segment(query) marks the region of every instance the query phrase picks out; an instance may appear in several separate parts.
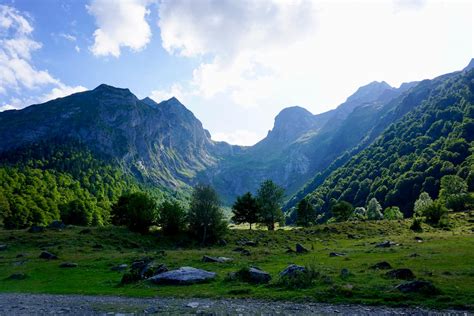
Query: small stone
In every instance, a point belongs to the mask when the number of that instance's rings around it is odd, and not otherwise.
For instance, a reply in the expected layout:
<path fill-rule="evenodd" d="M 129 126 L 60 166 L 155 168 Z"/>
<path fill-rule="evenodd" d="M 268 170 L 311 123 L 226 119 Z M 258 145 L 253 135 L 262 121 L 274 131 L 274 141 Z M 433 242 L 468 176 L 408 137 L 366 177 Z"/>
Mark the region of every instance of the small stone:
<path fill-rule="evenodd" d="M 388 240 L 383 242 L 382 242 L 376 245 L 376 247 L 381 248 L 386 248 L 397 245 L 395 242 L 389 241 Z"/>
<path fill-rule="evenodd" d="M 301 254 L 302 253 L 307 253 L 309 252 L 305 247 L 298 243 L 296 245 L 296 252 Z"/>
<path fill-rule="evenodd" d="M 12 274 L 6 279 L 11 280 L 23 280 L 27 278 L 27 275 L 23 273 L 14 273 Z"/>
<path fill-rule="evenodd" d="M 55 255 L 47 251 L 42 251 L 39 257 L 39 258 L 49 260 L 54 260 L 59 258 Z"/>
<path fill-rule="evenodd" d="M 127 269 L 128 267 L 128 265 L 126 264 L 120 264 L 111 268 L 112 271 L 123 271 Z"/>
<path fill-rule="evenodd" d="M 5 244 L 0 244 L 0 251 L 5 251 L 7 249 L 7 245 Z"/>
<path fill-rule="evenodd" d="M 398 269 L 392 270 L 386 273 L 386 276 L 390 278 L 393 278 L 407 280 L 411 280 L 415 278 L 415 276 L 413 272 L 409 269 L 405 268 L 400 268 L 402 269 Z"/>
<path fill-rule="evenodd" d="M 380 262 L 379 262 L 370 267 L 372 269 L 377 269 L 382 270 L 387 269 L 391 269 L 392 267 L 388 262 L 384 261 Z"/>
<path fill-rule="evenodd" d="M 204 255 L 202 259 L 203 262 L 216 263 L 223 263 L 230 262 L 234 259 L 230 258 L 224 257 L 215 257 Z"/>
<path fill-rule="evenodd" d="M 345 253 L 331 252 L 329 255 L 329 257 L 341 257 L 346 255 Z"/>
<path fill-rule="evenodd" d="M 73 268 L 78 267 L 78 264 L 77 263 L 69 262 L 65 262 L 63 263 L 62 263 L 58 266 L 61 268 Z"/>
<path fill-rule="evenodd" d="M 198 307 L 199 307 L 200 303 L 198 302 L 191 302 L 187 304 L 186 307 L 192 308 L 194 309 Z"/>

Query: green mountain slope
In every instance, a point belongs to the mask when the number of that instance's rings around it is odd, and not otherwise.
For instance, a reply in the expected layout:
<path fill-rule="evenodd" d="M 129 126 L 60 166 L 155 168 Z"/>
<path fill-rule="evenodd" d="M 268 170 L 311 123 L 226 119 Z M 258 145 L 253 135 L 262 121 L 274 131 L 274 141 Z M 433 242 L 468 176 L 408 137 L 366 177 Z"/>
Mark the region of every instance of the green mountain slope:
<path fill-rule="evenodd" d="M 438 194 L 440 178 L 445 175 L 456 174 L 468 180 L 471 186 L 474 176 L 474 70 L 470 70 L 446 75 L 430 80 L 423 81 L 395 102 L 392 107 L 376 124 L 373 130 L 383 130 L 388 121 L 394 121 L 370 146 L 356 154 L 341 166 L 336 165 L 324 175 L 318 175 L 313 181 L 313 189 L 309 183 L 304 193 L 314 189 L 307 197 L 320 208 L 320 212 L 328 214 L 331 202 L 335 200 L 345 200 L 357 206 L 364 206 L 371 197 L 376 197 L 384 207 L 399 206 L 407 215 L 411 213 L 414 202 L 422 191 L 427 191 L 434 199 Z M 304 195 L 300 194 L 292 203 Z"/>

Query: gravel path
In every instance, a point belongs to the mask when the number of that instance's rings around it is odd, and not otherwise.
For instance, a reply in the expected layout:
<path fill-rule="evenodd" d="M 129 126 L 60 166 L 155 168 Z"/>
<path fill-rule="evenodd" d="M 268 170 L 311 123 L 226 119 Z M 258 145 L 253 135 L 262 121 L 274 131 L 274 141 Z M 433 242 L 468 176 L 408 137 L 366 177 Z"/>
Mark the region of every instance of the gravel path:
<path fill-rule="evenodd" d="M 427 310 L 414 308 L 407 309 L 353 305 L 337 305 L 310 303 L 304 304 L 238 299 L 222 299 L 218 300 L 208 299 L 155 298 L 133 298 L 106 296 L 58 295 L 23 294 L 0 294 L 0 315 L 47 315 L 63 314 L 86 315 L 120 315 L 143 314 L 155 314 L 174 315 L 178 314 L 191 315 L 199 314 L 204 315 L 303 315 L 326 314 L 357 315 L 473 315 L 466 312 L 458 311 L 451 311 L 435 312 Z"/>

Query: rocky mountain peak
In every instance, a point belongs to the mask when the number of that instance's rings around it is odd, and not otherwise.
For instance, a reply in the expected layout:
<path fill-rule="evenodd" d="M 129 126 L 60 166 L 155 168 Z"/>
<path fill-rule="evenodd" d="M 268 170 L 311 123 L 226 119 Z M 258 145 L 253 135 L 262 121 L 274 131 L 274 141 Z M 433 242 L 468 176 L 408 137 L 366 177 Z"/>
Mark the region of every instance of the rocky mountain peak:
<path fill-rule="evenodd" d="M 314 115 L 307 110 L 298 106 L 294 106 L 283 109 L 275 118 L 274 128 L 269 132 L 268 138 L 281 141 L 290 141 L 296 139 L 303 132 L 311 128 L 314 124 Z"/>
<path fill-rule="evenodd" d="M 464 71 L 468 71 L 472 69 L 474 69 L 474 58 L 472 58 L 469 63 L 463 70 Z"/>

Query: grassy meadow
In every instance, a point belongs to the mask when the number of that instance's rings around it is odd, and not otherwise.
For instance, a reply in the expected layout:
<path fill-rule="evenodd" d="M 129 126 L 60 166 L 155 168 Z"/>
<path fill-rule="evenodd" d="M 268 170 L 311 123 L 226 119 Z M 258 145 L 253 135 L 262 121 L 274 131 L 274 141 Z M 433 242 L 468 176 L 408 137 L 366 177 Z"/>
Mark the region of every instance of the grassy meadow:
<path fill-rule="evenodd" d="M 474 309 L 474 211 L 451 214 L 451 227 L 447 229 L 438 229 L 423 225 L 423 233 L 415 233 L 409 229 L 412 220 L 365 222 L 349 222 L 321 225 L 309 228 L 284 229 L 275 231 L 259 230 L 231 229 L 225 239 L 228 245 L 199 248 L 186 243 L 168 239 L 156 234 L 140 235 L 118 227 L 89 228 L 79 227 L 69 227 L 61 231 L 50 230 L 40 233 L 30 233 L 25 230 L 0 230 L 0 244 L 8 245 L 0 254 L 0 292 L 103 295 L 119 295 L 141 297 L 150 297 L 154 296 L 251 298 L 294 301 L 312 301 L 340 303 L 382 304 L 394 306 L 422 306 L 432 308 L 451 308 Z M 218 277 L 210 283 L 185 286 L 155 285 L 145 281 L 128 285 L 121 285 L 120 281 L 124 272 L 111 271 L 112 267 L 124 263 L 128 264 L 144 256 L 151 256 L 159 263 L 164 263 L 171 269 L 183 266 L 190 266 L 216 272 Z M 441 291 L 438 295 L 404 294 L 393 287 L 405 281 L 387 278 L 385 274 L 388 270 L 374 270 L 369 267 L 381 261 L 387 261 L 395 268 L 410 268 L 417 278 L 430 281 Z M 292 289 L 279 284 L 278 273 L 291 263 L 310 266 L 319 272 L 319 276 L 310 288 Z M 272 274 L 272 281 L 266 285 L 255 285 L 227 279 L 227 274 L 252 265 Z M 234 261 L 227 263 L 202 263 L 203 255 L 231 257 Z M 252 253 L 246 256 L 234 251 L 241 240 L 257 241 L 257 246 L 242 246 Z M 296 243 L 300 243 L 310 251 L 305 254 L 287 253 L 288 247 L 294 249 Z M 58 255 L 59 260 L 46 260 L 38 258 L 43 249 Z M 376 244 L 386 240 L 392 241 L 400 245 L 379 249 Z M 74 262 L 79 265 L 75 268 L 59 268 L 61 262 Z M 27 278 L 20 280 L 8 279 L 14 273 L 23 273 Z M 330 252 L 346 253 L 340 257 L 329 257 Z M 342 268 L 349 269 L 349 276 L 341 277 Z M 422 237 L 422 242 L 418 241 L 414 237 Z"/>

